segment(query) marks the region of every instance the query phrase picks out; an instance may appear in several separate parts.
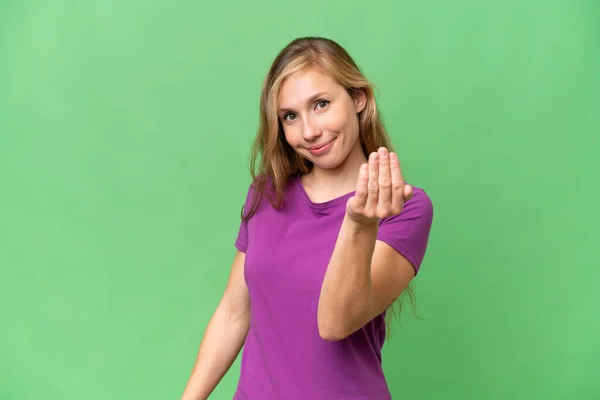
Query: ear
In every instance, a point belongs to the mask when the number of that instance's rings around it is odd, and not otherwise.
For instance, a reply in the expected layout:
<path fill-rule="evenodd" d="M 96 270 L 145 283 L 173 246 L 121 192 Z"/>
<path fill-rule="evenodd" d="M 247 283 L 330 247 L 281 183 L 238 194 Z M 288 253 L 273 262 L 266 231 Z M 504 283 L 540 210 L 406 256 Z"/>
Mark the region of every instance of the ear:
<path fill-rule="evenodd" d="M 353 96 L 357 115 L 359 113 L 365 108 L 366 104 L 366 96 L 365 92 L 361 89 L 354 91 Z"/>

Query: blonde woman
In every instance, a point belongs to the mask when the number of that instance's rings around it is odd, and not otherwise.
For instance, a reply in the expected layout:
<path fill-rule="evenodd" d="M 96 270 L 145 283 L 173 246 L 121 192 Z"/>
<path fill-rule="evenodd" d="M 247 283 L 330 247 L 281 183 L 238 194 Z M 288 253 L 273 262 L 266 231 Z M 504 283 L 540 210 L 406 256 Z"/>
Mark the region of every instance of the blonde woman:
<path fill-rule="evenodd" d="M 399 162 L 379 115 L 372 86 L 345 50 L 331 39 L 309 37 L 296 39 L 284 48 L 275 59 L 264 81 L 260 105 L 260 123 L 254 147 L 251 168 L 252 181 L 242 212 L 242 219 L 235 245 L 237 249 L 227 286 L 220 303 L 209 323 L 182 399 L 206 399 L 228 370 L 243 346 L 240 376 L 234 400 L 274 400 L 391 399 L 382 367 L 382 348 L 386 335 L 386 313 L 403 291 L 410 291 L 410 283 L 418 271 L 425 254 L 433 215 L 432 203 L 425 191 L 404 182 Z"/>

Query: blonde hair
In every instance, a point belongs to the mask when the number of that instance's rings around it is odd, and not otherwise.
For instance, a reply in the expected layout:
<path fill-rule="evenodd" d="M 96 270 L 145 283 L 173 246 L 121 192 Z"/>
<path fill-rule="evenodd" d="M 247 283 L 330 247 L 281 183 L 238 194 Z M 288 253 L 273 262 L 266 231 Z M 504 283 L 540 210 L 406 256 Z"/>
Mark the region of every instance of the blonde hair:
<path fill-rule="evenodd" d="M 262 198 L 266 196 L 273 206 L 278 209 L 282 207 L 284 190 L 290 178 L 310 172 L 313 166 L 311 162 L 298 154 L 286 141 L 283 129 L 277 113 L 279 92 L 285 79 L 296 72 L 308 68 L 316 68 L 335 79 L 353 97 L 362 91 L 366 97 L 366 105 L 359 115 L 359 137 L 362 149 L 366 158 L 372 152 L 376 152 L 379 147 L 386 147 L 390 152 L 394 151 L 391 141 L 382 122 L 374 94 L 374 86 L 363 74 L 358 66 L 345 49 L 333 40 L 319 37 L 305 37 L 295 39 L 282 49 L 274 60 L 263 82 L 260 104 L 260 117 L 258 130 L 252 149 L 250 168 L 254 190 L 254 195 L 249 212 L 245 215 L 242 208 L 242 220 L 249 220 L 258 208 Z M 413 290 L 409 285 L 405 292 L 409 296 L 414 311 L 415 307 Z"/>

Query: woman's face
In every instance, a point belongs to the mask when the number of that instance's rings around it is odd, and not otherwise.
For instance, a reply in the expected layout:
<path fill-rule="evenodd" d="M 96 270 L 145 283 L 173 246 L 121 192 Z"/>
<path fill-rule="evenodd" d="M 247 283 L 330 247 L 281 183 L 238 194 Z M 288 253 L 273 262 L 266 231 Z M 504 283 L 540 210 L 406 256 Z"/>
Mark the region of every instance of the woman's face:
<path fill-rule="evenodd" d="M 279 94 L 278 105 L 278 116 L 284 130 L 286 140 L 295 151 L 321 169 L 332 169 L 337 167 L 350 156 L 361 156 L 359 133 L 358 113 L 364 109 L 366 101 L 365 96 L 361 91 L 354 99 L 345 89 L 332 78 L 316 69 L 308 68 L 291 75 L 284 80 Z"/>

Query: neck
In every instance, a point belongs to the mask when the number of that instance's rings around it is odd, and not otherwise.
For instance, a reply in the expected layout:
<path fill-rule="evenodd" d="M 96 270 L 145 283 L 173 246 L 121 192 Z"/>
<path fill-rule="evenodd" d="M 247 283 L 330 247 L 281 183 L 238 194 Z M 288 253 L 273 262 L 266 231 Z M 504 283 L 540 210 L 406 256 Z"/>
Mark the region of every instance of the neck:
<path fill-rule="evenodd" d="M 363 163 L 367 162 L 367 158 L 363 154 L 359 141 L 345 160 L 335 169 L 325 170 L 315 167 L 306 177 L 305 182 L 313 189 L 323 193 L 327 193 L 332 197 L 334 197 L 348 193 L 356 189 L 356 185 L 360 168 Z"/>

